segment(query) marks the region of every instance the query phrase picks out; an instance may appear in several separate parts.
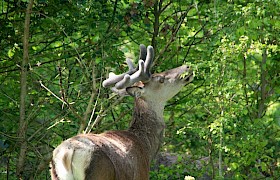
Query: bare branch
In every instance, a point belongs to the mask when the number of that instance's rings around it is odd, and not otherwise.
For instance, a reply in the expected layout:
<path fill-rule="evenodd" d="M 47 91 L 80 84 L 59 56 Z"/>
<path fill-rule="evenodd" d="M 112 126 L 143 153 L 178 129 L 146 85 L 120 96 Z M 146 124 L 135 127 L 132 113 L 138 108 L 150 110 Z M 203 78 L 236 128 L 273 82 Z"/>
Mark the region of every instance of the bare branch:
<path fill-rule="evenodd" d="M 91 96 L 88 103 L 86 110 L 84 113 L 83 119 L 82 120 L 80 124 L 80 128 L 79 129 L 78 134 L 82 133 L 84 130 L 86 125 L 86 121 L 88 118 L 91 111 L 91 109 L 93 102 L 94 99 L 96 94 L 96 83 L 95 76 L 96 78 L 95 73 L 95 64 L 93 61 L 92 72 L 92 87 Z"/>

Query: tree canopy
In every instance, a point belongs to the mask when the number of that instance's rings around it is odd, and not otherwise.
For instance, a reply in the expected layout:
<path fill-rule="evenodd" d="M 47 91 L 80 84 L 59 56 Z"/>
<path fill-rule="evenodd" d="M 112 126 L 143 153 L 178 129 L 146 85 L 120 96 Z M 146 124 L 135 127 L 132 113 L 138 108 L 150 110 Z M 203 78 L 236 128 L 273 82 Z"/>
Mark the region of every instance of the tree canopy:
<path fill-rule="evenodd" d="M 98 133 L 112 129 L 126 129 L 129 124 L 133 105 L 132 98 L 120 98 L 101 85 L 110 72 L 121 73 L 127 70 L 125 56 L 137 60 L 139 44 L 152 45 L 155 50 L 154 72 L 159 72 L 185 64 L 190 65 L 195 73 L 195 78 L 192 84 L 187 86 L 166 105 L 165 112 L 166 128 L 164 145 L 160 151 L 170 153 L 176 156 L 177 162 L 169 166 L 154 164 L 149 179 L 183 179 L 188 175 L 199 179 L 207 176 L 211 179 L 275 179 L 280 176 L 280 50 L 279 46 L 280 22 L 280 1 L 276 0 L 215 0 L 211 1 L 189 0 L 109 0 L 87 0 L 3 0 L 0 4 L 0 134 L 0 179 L 14 179 L 18 177 L 25 179 L 50 179 L 49 166 L 52 150 L 64 140 L 79 133 Z"/>

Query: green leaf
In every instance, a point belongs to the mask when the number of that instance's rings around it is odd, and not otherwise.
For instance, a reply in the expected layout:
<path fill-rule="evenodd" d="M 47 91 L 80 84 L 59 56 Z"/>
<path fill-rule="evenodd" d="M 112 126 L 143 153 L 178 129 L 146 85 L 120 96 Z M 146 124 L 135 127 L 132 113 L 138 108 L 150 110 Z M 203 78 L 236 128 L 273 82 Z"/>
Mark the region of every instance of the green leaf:
<path fill-rule="evenodd" d="M 264 170 L 264 173 L 267 169 L 267 164 L 266 166 L 265 162 L 261 162 L 261 168 L 263 172 Z"/>
<path fill-rule="evenodd" d="M 236 170 L 239 166 L 239 164 L 234 162 L 235 163 L 231 163 L 230 165 L 230 167 L 232 170 Z"/>
<path fill-rule="evenodd" d="M 14 55 L 14 50 L 13 49 L 9 49 L 8 53 L 7 53 L 9 58 L 12 58 Z"/>

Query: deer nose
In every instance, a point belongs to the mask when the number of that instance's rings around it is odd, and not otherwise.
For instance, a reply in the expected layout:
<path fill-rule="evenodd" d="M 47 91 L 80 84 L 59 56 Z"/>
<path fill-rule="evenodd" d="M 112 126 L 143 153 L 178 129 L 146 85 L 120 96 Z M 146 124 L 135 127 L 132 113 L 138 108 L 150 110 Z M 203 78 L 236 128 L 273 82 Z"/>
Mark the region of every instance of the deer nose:
<path fill-rule="evenodd" d="M 181 67 L 183 68 L 181 69 L 190 70 L 190 66 L 188 65 L 182 65 Z"/>

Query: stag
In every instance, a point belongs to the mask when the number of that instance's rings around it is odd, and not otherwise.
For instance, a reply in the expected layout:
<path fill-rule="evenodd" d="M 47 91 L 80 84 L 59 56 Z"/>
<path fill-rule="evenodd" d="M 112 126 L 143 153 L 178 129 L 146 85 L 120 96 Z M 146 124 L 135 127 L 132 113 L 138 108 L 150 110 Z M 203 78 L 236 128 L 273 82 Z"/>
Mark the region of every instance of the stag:
<path fill-rule="evenodd" d="M 51 175 L 53 180 L 149 180 L 149 174 L 150 164 L 156 155 L 163 140 L 163 136 L 165 125 L 163 114 L 165 103 L 179 92 L 184 86 L 192 81 L 193 76 L 189 66 L 185 65 L 160 73 L 152 74 L 151 69 L 154 56 L 154 51 L 152 46 L 145 47 L 144 45 L 140 45 L 140 59 L 136 68 L 128 58 L 126 61 L 129 68 L 128 72 L 118 75 L 110 73 L 109 78 L 102 83 L 104 87 L 114 87 L 110 88 L 115 92 L 121 95 L 129 95 L 133 96 L 135 102 L 133 116 L 130 127 L 126 130 L 120 130 L 108 131 L 101 134 L 81 134 L 66 140 L 59 145 L 54 151 L 51 163 Z"/>

